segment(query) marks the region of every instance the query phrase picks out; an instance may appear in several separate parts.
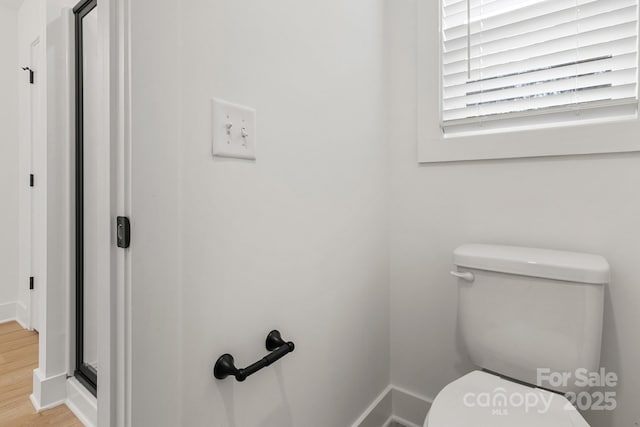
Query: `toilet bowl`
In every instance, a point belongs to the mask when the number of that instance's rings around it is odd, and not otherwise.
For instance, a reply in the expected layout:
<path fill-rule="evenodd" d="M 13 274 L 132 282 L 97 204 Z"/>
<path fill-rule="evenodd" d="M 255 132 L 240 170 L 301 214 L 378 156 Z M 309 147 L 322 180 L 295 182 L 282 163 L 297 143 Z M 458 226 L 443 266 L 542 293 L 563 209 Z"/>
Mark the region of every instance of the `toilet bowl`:
<path fill-rule="evenodd" d="M 548 384 L 539 374 L 540 370 L 562 374 L 574 372 L 579 369 L 594 373 L 600 366 L 600 358 L 604 301 L 604 288 L 609 279 L 609 265 L 602 256 L 551 250 L 505 246 L 472 244 L 458 247 L 454 253 L 455 270 L 450 273 L 457 278 L 458 304 L 458 330 L 471 362 L 482 370 L 474 371 L 448 384 L 435 398 L 424 425 L 430 427 L 583 427 L 590 426 L 565 397 L 565 393 L 582 391 L 579 383 Z"/>
<path fill-rule="evenodd" d="M 423 427 L 590 427 L 586 421 L 563 395 L 524 385 L 481 371 L 474 371 L 447 385 L 438 395 L 432 405 Z"/>

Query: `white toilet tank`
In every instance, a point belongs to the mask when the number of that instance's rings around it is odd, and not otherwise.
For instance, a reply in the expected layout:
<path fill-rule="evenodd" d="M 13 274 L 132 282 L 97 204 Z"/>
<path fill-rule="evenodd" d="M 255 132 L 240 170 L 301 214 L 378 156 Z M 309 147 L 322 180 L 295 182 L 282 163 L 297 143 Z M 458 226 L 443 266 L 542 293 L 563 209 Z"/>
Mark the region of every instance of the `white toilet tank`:
<path fill-rule="evenodd" d="M 609 282 L 609 265 L 603 257 L 595 255 L 540 249 L 491 245 L 470 244 L 458 247 L 454 253 L 454 262 L 457 267 L 458 285 L 458 323 L 461 334 L 472 361 L 480 367 L 517 380 L 563 392 L 578 390 L 574 380 L 576 369 L 585 369 L 591 372 L 599 370 L 603 318 L 604 286 Z M 551 386 L 548 382 L 538 383 L 538 369 L 547 369 L 553 372 L 573 374 L 566 384 Z"/>

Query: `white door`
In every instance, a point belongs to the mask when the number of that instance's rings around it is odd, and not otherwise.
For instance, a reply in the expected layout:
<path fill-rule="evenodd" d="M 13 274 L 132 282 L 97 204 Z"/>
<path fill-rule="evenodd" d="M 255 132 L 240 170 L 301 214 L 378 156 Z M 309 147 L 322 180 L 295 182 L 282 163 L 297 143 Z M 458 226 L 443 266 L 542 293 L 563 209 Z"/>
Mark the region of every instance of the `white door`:
<path fill-rule="evenodd" d="M 41 217 L 44 213 L 44 194 L 45 188 L 40 184 L 44 178 L 39 174 L 44 170 L 43 165 L 42 141 L 43 135 L 40 99 L 39 66 L 41 42 L 37 38 L 30 46 L 30 65 L 33 75 L 33 82 L 30 86 L 29 107 L 29 119 L 30 163 L 32 178 L 32 186 L 30 194 L 30 257 L 31 283 L 33 287 L 30 292 L 30 328 L 39 331 L 41 318 L 40 312 L 41 308 L 39 287 L 41 286 L 45 264 L 42 255 L 43 251 L 42 244 L 44 235 L 43 222 Z"/>

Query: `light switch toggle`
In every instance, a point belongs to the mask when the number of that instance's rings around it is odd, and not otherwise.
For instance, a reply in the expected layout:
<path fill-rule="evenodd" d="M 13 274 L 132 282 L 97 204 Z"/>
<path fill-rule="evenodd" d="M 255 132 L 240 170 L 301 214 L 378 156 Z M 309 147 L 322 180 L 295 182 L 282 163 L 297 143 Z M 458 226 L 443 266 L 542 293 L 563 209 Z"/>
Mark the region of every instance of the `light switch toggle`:
<path fill-rule="evenodd" d="M 255 109 L 248 107 L 231 103 L 220 99 L 212 99 L 212 154 L 217 157 L 222 157 L 254 160 L 256 156 L 256 113 Z"/>

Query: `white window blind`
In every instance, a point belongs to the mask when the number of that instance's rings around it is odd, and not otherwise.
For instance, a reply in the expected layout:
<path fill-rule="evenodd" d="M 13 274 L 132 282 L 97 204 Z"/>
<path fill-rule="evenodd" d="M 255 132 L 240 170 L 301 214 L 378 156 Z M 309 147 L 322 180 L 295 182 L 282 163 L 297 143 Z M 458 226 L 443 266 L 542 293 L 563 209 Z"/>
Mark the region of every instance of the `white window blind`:
<path fill-rule="evenodd" d="M 632 114 L 637 113 L 638 47 L 638 0 L 442 0 L 442 122 L 445 132 L 456 128 L 471 129 L 497 122 L 524 123 L 530 118 L 551 122 Z"/>

